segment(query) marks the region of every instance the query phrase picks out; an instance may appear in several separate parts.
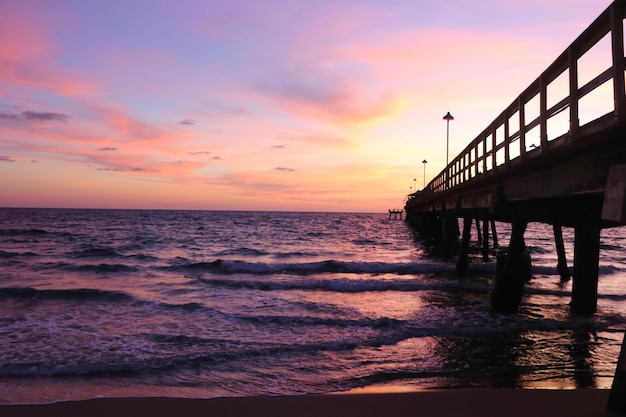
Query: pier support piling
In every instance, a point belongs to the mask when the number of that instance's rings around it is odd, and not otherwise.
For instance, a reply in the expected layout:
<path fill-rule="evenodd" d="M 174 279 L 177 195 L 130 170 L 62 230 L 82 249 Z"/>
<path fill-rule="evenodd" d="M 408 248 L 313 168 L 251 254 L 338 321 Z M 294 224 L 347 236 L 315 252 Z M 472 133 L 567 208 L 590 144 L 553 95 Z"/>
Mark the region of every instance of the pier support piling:
<path fill-rule="evenodd" d="M 505 255 L 505 262 L 502 274 L 497 274 L 495 286 L 491 301 L 492 306 L 495 311 L 503 313 L 512 313 L 516 312 L 521 302 L 524 284 L 530 279 L 530 257 L 525 248 L 524 233 L 527 226 L 527 220 L 515 220 L 512 225 L 512 229 L 508 254 Z M 502 255 L 499 262 L 503 261 Z"/>
<path fill-rule="evenodd" d="M 467 269 L 468 263 L 468 259 L 469 243 L 471 234 L 472 220 L 471 218 L 464 218 L 463 227 L 463 231 L 460 251 L 459 258 L 456 265 L 457 275 L 460 277 L 464 277 Z"/>
<path fill-rule="evenodd" d="M 489 223 L 488 219 L 484 219 L 483 222 L 483 231 L 482 252 L 482 258 L 483 262 L 488 262 L 489 260 Z"/>
<path fill-rule="evenodd" d="M 626 416 L 626 336 L 625 334 L 622 344 L 610 393 L 607 407 L 609 412 L 617 414 L 617 415 Z"/>
<path fill-rule="evenodd" d="M 600 240 L 600 228 L 596 226 L 586 226 L 575 227 L 574 261 L 572 291 L 572 300 L 570 306 L 572 312 L 576 314 L 587 315 L 595 314 L 597 307 L 598 282 Z"/>
<path fill-rule="evenodd" d="M 567 265 L 567 260 L 565 255 L 565 251 L 562 231 L 562 227 L 554 223 L 553 228 L 558 259 L 557 268 L 561 278 L 561 281 L 569 281 L 570 277 L 569 269 Z"/>
<path fill-rule="evenodd" d="M 490 220 L 491 227 L 492 233 L 493 246 L 495 250 L 499 246 L 498 243 L 496 227 L 495 220 Z"/>
<path fill-rule="evenodd" d="M 480 221 L 481 220 L 477 218 L 475 219 L 476 225 L 477 239 L 480 246 L 482 244 L 483 240 L 483 236 L 481 232 Z"/>
<path fill-rule="evenodd" d="M 455 214 L 446 214 L 442 220 L 442 225 L 445 242 L 444 243 L 444 259 L 448 259 L 455 248 L 457 248 L 459 234 L 458 219 Z"/>

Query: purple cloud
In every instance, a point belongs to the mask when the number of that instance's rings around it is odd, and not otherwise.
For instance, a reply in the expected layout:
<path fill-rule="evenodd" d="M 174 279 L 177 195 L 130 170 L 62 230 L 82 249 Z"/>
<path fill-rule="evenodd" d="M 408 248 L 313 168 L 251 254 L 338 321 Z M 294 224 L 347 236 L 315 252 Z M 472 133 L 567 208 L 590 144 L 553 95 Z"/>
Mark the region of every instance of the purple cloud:
<path fill-rule="evenodd" d="M 96 170 L 100 171 L 104 171 L 123 172 L 137 172 L 146 171 L 142 168 L 96 168 Z"/>
<path fill-rule="evenodd" d="M 52 121 L 67 122 L 70 116 L 65 114 L 52 112 L 23 111 L 21 114 L 0 113 L 0 119 L 11 120 L 16 120 L 21 119 L 29 121 Z"/>
<path fill-rule="evenodd" d="M 22 117 L 28 120 L 53 121 L 67 122 L 70 116 L 64 114 L 52 112 L 43 112 L 29 111 L 25 111 L 21 113 Z"/>

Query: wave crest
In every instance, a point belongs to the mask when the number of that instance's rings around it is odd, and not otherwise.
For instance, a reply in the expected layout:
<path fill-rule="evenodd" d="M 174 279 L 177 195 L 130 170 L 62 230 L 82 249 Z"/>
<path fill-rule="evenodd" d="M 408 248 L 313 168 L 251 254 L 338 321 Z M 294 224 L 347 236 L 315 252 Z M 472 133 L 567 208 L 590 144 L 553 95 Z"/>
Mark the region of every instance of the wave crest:
<path fill-rule="evenodd" d="M 0 288 L 0 298 L 8 298 L 25 300 L 46 299 L 53 299 L 85 301 L 92 300 L 117 302 L 122 301 L 133 300 L 132 296 L 120 291 L 110 291 L 84 288 L 78 289 L 59 289 L 47 290 L 37 289 L 30 287 L 7 287 L 5 288 Z"/>
<path fill-rule="evenodd" d="M 439 262 L 401 263 L 377 262 L 360 262 L 329 260 L 315 262 L 293 263 L 284 263 L 250 262 L 239 260 L 226 260 L 218 259 L 210 262 L 192 262 L 183 260 L 175 265 L 162 267 L 167 270 L 192 273 L 203 272 L 218 274 L 243 274 L 262 275 L 277 274 L 300 275 L 304 276 L 312 274 L 335 273 L 362 274 L 393 274 L 400 275 L 446 273 L 450 271 L 450 265 Z"/>

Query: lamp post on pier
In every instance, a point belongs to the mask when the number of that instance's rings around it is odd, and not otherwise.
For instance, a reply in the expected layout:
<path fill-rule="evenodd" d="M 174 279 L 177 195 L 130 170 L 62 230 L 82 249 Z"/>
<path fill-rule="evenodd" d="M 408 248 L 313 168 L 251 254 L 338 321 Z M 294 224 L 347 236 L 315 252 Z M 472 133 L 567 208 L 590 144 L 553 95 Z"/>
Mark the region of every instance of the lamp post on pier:
<path fill-rule="evenodd" d="M 449 113 L 451 112 L 447 112 L 447 113 L 443 118 L 444 121 L 445 119 L 447 123 L 446 150 L 446 167 L 448 166 L 449 160 L 449 122 L 455 118 Z"/>
<path fill-rule="evenodd" d="M 416 178 L 413 179 L 414 184 L 413 188 L 416 192 L 417 191 L 416 184 Z"/>
<path fill-rule="evenodd" d="M 428 161 L 424 159 L 422 162 L 423 166 L 423 190 L 425 187 L 425 173 L 426 165 Z"/>

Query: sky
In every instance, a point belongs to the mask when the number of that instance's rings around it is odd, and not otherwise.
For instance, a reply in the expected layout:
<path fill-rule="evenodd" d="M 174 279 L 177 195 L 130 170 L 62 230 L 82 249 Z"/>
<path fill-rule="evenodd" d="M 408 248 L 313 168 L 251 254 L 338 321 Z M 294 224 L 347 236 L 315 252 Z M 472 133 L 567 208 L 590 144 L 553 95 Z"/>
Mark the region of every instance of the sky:
<path fill-rule="evenodd" d="M 611 2 L 607 0 L 447 0 L 227 0 L 0 0 L 0 207 L 25 207 L 380 212 L 402 207 L 406 195 L 420 188 L 445 167 L 447 137 L 451 159 L 492 122 Z M 448 137 L 443 115 L 453 114 Z"/>

